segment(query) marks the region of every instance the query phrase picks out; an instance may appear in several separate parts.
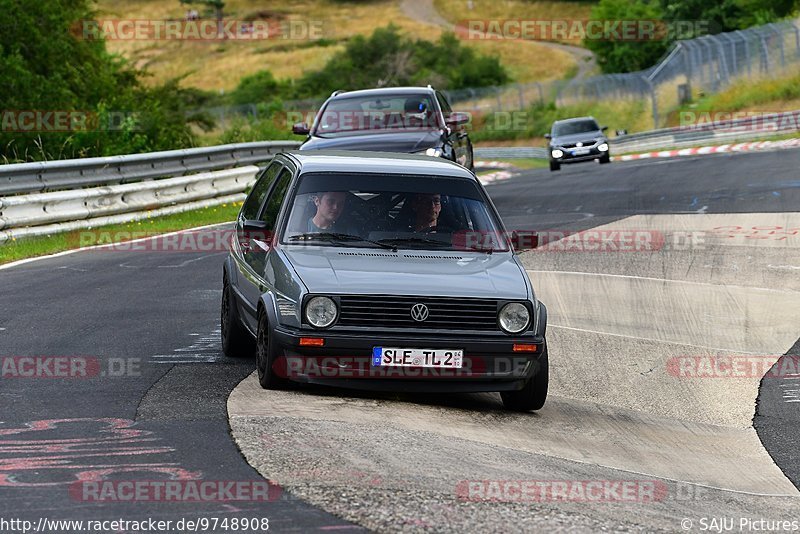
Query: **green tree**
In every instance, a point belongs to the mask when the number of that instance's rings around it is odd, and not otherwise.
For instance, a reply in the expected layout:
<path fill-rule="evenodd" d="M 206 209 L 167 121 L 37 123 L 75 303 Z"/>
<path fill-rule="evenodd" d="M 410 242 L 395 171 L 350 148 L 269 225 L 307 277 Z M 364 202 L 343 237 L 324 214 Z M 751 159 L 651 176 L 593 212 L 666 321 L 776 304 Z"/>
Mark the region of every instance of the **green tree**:
<path fill-rule="evenodd" d="M 150 89 L 138 82 L 138 73 L 121 59 L 107 53 L 103 40 L 87 38 L 83 30 L 94 15 L 87 0 L 42 0 L 32 3 L 27 0 L 3 0 L 3 8 L 0 12 L 0 100 L 3 118 L 19 116 L 20 112 L 33 111 L 45 116 L 48 112 L 75 112 L 95 119 L 84 128 L 43 128 L 50 131 L 19 131 L 19 123 L 7 122 L 5 129 L 0 129 L 0 158 L 7 161 L 107 155 L 145 150 L 157 150 L 190 146 L 195 142 L 186 118 L 187 95 L 173 83 Z M 197 120 L 207 126 L 207 121 Z"/>
<path fill-rule="evenodd" d="M 668 49 L 670 42 L 664 39 L 653 39 L 640 41 L 603 38 L 599 39 L 587 39 L 583 42 L 585 46 L 596 54 L 598 64 L 604 72 L 611 73 L 636 71 L 652 66 Z M 657 3 L 644 0 L 602 0 L 591 10 L 591 19 L 605 21 L 642 20 L 664 20 L 664 13 L 662 9 Z"/>

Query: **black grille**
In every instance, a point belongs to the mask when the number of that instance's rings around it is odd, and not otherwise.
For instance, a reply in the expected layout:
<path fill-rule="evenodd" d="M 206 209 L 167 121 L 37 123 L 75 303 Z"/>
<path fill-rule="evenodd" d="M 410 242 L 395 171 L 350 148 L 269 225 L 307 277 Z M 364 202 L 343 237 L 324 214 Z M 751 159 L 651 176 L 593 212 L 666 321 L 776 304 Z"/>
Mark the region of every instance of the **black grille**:
<path fill-rule="evenodd" d="M 586 140 L 588 141 L 583 141 L 583 146 L 577 148 L 588 148 L 593 146 L 596 142 L 595 140 Z M 565 148 L 575 148 L 577 147 L 577 143 L 567 143 L 562 145 L 564 149 Z"/>
<path fill-rule="evenodd" d="M 492 299 L 398 296 L 340 296 L 340 315 L 337 324 L 342 326 L 365 327 L 470 330 L 493 331 L 499 330 L 497 323 L 498 301 Z M 428 318 L 423 321 L 415 321 L 411 315 L 411 308 L 418 303 L 425 304 L 429 310 Z"/>

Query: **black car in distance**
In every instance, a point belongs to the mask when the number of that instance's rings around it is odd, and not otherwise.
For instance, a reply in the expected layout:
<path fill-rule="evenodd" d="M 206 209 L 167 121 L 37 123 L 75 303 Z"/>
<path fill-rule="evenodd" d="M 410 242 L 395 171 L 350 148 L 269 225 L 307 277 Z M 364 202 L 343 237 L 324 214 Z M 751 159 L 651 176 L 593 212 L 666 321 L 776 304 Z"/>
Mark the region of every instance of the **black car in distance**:
<path fill-rule="evenodd" d="M 396 87 L 334 92 L 320 108 L 311 126 L 306 123 L 296 123 L 292 129 L 293 133 L 308 136 L 299 150 L 344 150 L 375 151 L 417 154 L 444 158 L 460 164 L 470 170 L 474 169 L 473 148 L 466 128 L 471 118 L 469 114 L 453 111 L 445 96 L 441 92 L 429 87 Z"/>
<path fill-rule="evenodd" d="M 604 133 L 607 129 L 606 125 L 601 128 L 593 117 L 580 117 L 556 121 L 552 125 L 551 132 L 544 137 L 549 140 L 548 150 L 549 154 L 550 170 L 555 171 L 560 170 L 561 164 L 597 160 L 603 164 L 610 162 L 610 157 L 608 139 Z"/>

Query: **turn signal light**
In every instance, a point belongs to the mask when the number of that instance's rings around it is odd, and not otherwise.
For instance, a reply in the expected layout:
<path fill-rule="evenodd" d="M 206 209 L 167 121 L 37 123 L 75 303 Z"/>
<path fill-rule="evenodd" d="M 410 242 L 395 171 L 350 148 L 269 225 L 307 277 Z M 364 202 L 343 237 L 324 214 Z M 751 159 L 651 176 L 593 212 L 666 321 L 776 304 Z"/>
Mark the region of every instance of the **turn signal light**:
<path fill-rule="evenodd" d="M 299 341 L 299 346 L 314 346 L 319 347 L 324 346 L 324 338 L 315 338 L 301 337 Z"/>
<path fill-rule="evenodd" d="M 513 352 L 537 352 L 538 348 L 537 344 L 513 344 Z"/>

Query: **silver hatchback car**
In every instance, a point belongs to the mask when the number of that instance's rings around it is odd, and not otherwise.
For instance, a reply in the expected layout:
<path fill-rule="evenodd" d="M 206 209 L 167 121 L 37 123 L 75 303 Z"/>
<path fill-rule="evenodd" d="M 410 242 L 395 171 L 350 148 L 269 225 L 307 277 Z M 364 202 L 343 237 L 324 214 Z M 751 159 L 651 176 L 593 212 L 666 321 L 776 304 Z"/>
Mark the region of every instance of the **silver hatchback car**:
<path fill-rule="evenodd" d="M 547 315 L 545 306 L 538 300 L 515 250 L 513 238 L 507 234 L 494 207 L 475 175 L 464 167 L 439 158 L 388 153 L 315 151 L 280 154 L 260 173 L 239 214 L 230 253 L 224 264 L 221 316 L 223 352 L 230 357 L 251 356 L 255 350 L 259 383 L 266 389 L 284 388 L 298 382 L 361 389 L 418 392 L 499 392 L 508 410 L 537 410 L 545 404 L 548 387 L 548 359 L 545 335 Z"/>

